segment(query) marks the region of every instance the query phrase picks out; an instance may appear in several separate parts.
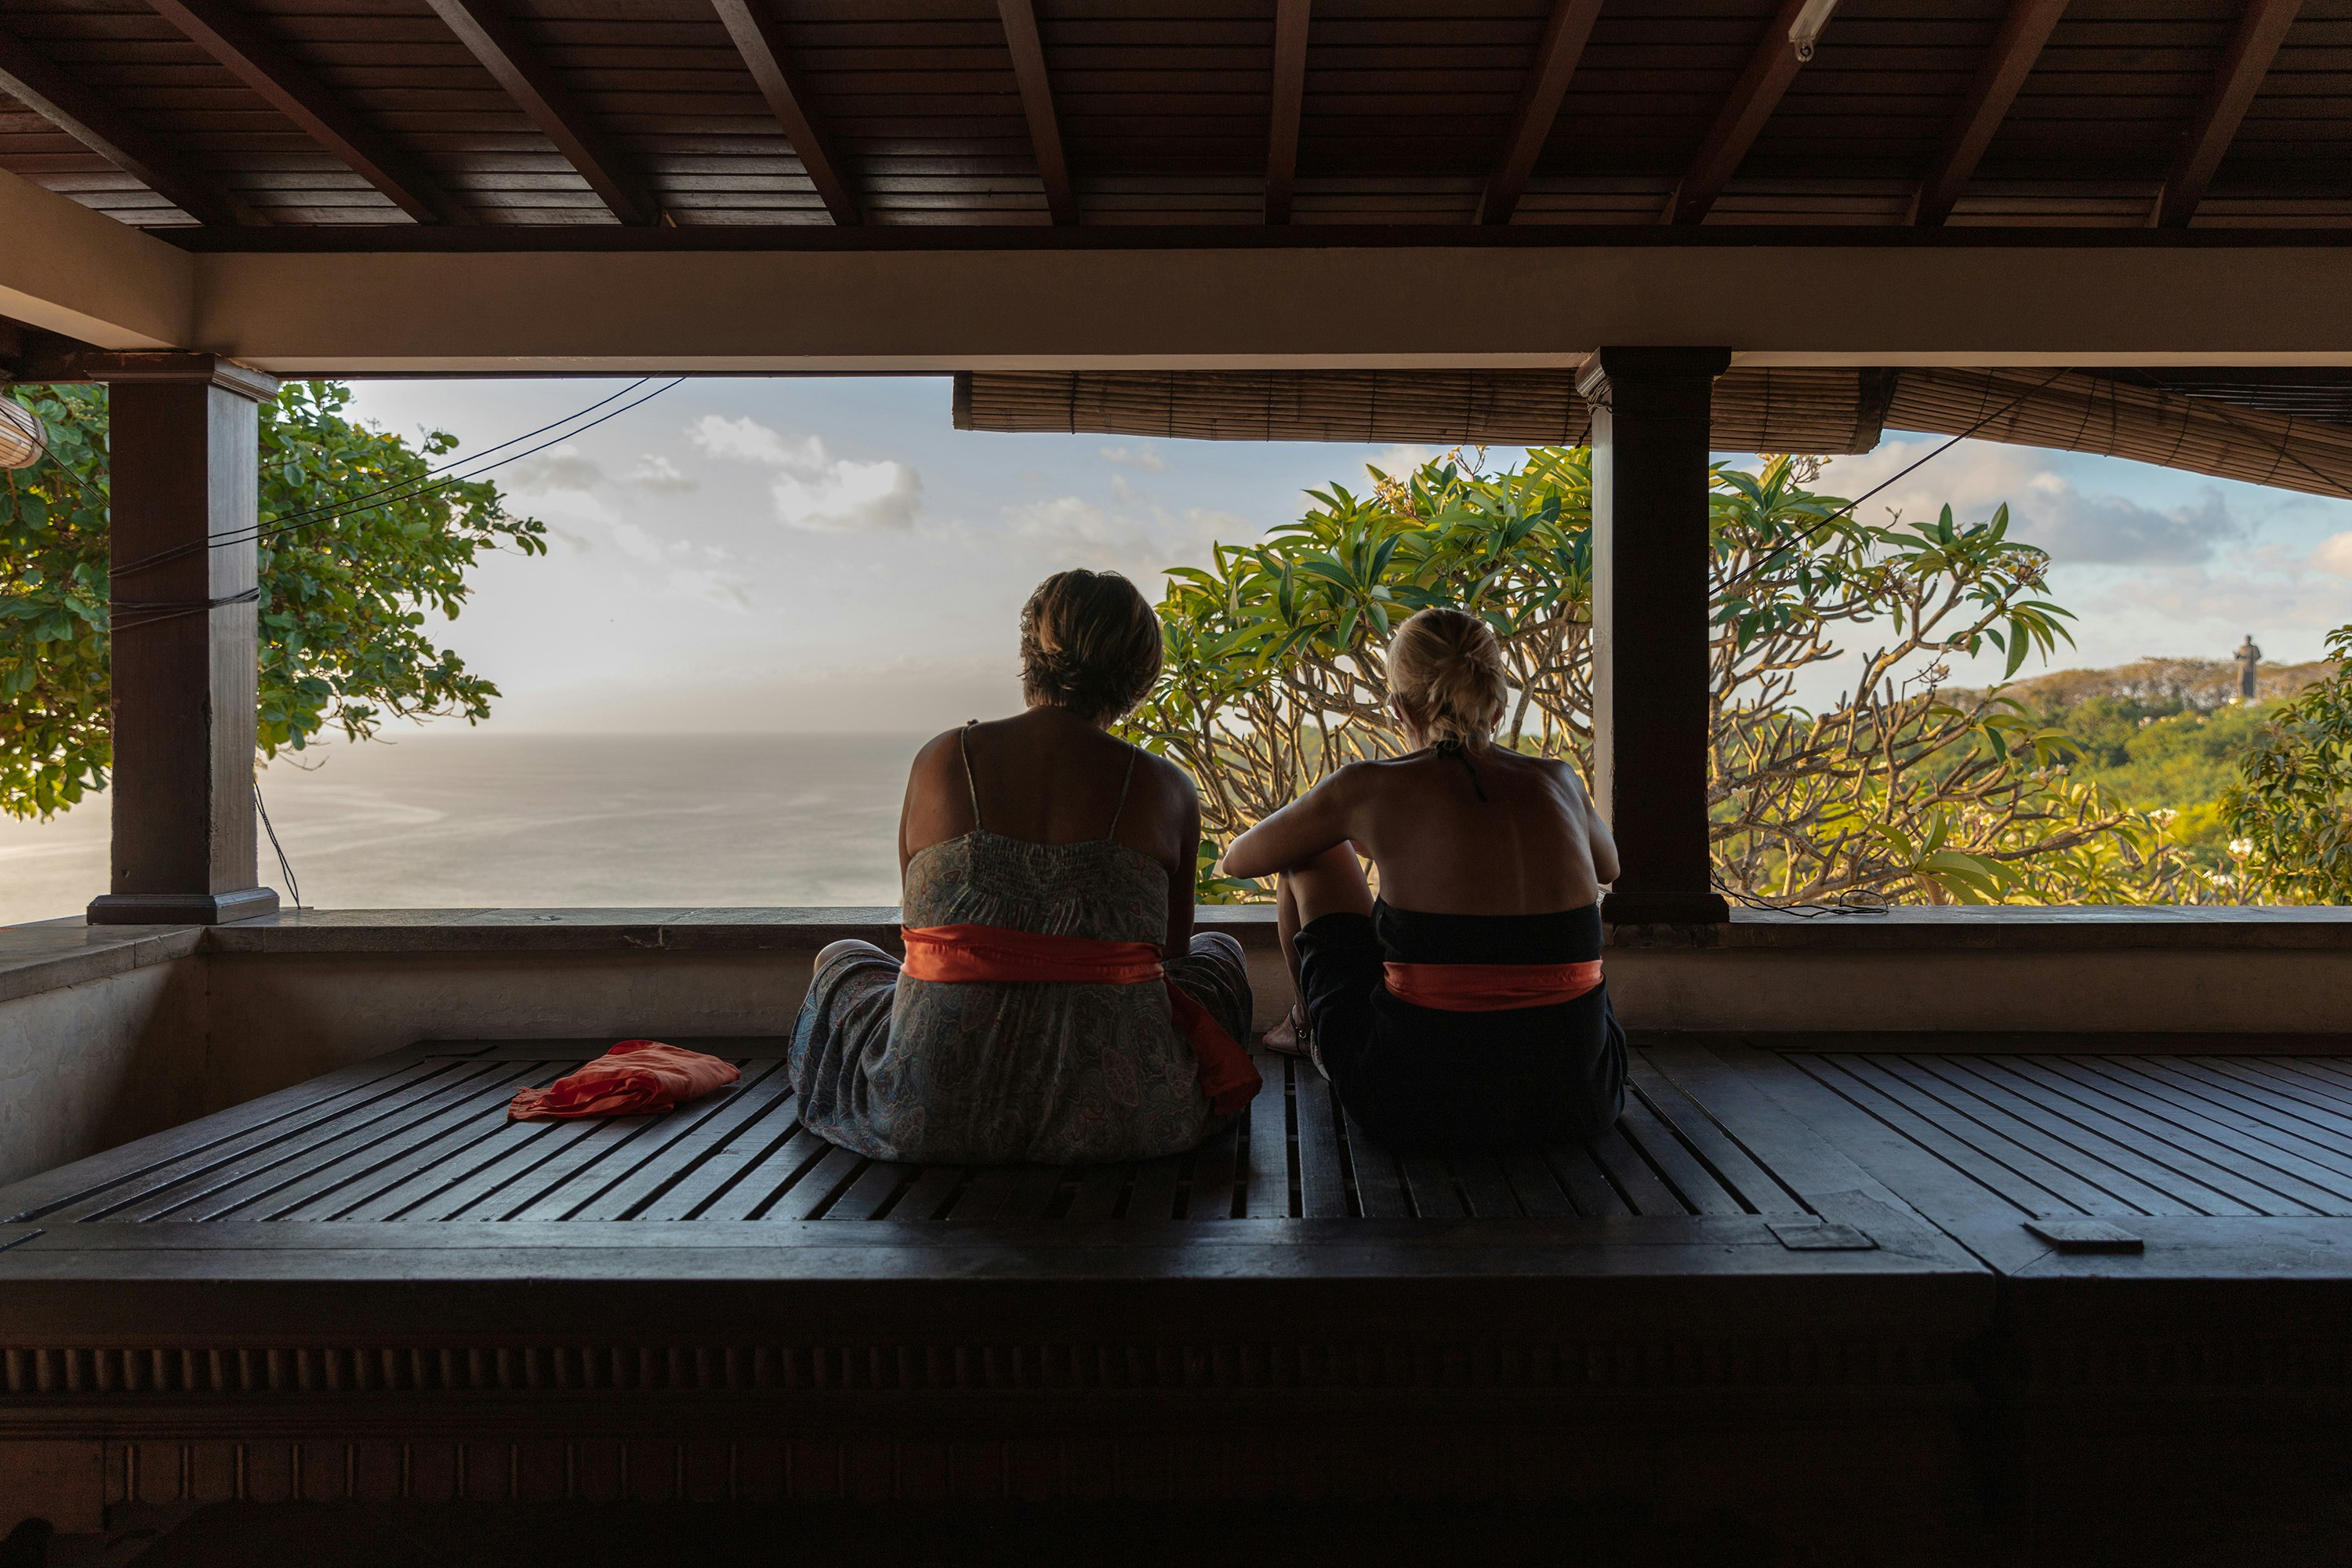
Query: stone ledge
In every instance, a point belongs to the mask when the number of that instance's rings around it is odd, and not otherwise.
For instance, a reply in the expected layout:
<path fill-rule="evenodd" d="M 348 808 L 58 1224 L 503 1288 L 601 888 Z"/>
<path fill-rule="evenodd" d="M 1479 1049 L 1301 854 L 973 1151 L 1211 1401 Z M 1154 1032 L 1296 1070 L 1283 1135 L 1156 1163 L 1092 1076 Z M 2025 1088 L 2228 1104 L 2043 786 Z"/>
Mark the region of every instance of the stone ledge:
<path fill-rule="evenodd" d="M 84 983 L 194 954 L 202 946 L 204 928 L 186 926 L 89 926 L 78 918 L 0 928 L 0 1002 Z"/>
<path fill-rule="evenodd" d="M 195 954 L 233 956 L 657 953 L 697 955 L 804 952 L 847 937 L 895 944 L 898 910 L 886 906 L 778 908 L 289 910 L 262 919 L 208 928 L 178 926 L 89 927 L 77 918 L 0 928 L 0 1002 Z M 1903 907 L 1883 915 L 1820 917 L 1738 910 L 1725 926 L 1612 928 L 1612 948 L 1711 952 L 1780 951 L 1849 955 L 1888 953 L 2297 951 L 2352 951 L 2352 907 L 2081 906 L 2058 908 Z M 1227 931 L 1250 948 L 1272 948 L 1276 940 L 1272 906 L 1202 906 L 1198 929 Z"/>

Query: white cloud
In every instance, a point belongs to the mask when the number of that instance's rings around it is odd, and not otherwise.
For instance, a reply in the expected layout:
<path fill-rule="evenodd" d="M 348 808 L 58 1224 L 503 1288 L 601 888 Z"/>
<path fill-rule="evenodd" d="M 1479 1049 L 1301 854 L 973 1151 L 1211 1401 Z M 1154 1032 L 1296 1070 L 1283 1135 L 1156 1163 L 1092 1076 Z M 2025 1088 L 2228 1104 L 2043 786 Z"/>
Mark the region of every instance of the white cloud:
<path fill-rule="evenodd" d="M 779 519 L 789 526 L 818 532 L 909 529 L 920 506 L 921 481 L 914 468 L 889 459 L 867 462 L 831 457 L 817 436 L 793 439 L 748 417 L 730 419 L 714 415 L 705 416 L 688 430 L 689 440 L 712 456 L 764 466 L 778 470 L 770 491 Z"/>
<path fill-rule="evenodd" d="M 624 482 L 648 493 L 668 495 L 689 493 L 698 488 L 699 481 L 683 473 L 667 457 L 647 454 L 641 458 L 637 467 L 624 476 Z"/>
<path fill-rule="evenodd" d="M 503 488 L 517 492 L 541 493 L 560 491 L 588 492 L 605 483 L 605 474 L 598 463 L 561 444 L 509 465 L 503 471 Z"/>
<path fill-rule="evenodd" d="M 1167 470 L 1168 465 L 1164 458 L 1150 448 L 1130 448 L 1123 447 L 1106 447 L 1099 449 L 1101 458 L 1115 466 L 1127 467 L 1151 473 L 1161 473 Z"/>
<path fill-rule="evenodd" d="M 2336 577 L 2352 579 L 2352 532 L 2339 532 L 2324 539 L 2312 552 L 2308 563 L 2314 569 Z"/>
<path fill-rule="evenodd" d="M 2315 581 L 2301 570 L 2271 575 L 2198 565 L 2149 570 L 2116 583 L 2091 608 L 2119 608 L 2153 612 L 2176 637 L 2184 633 L 2211 644 L 2233 627 L 2326 630 L 2352 620 L 2352 595 L 2338 584 Z"/>
<path fill-rule="evenodd" d="M 2053 564 L 2182 565 L 2210 560 L 2220 547 L 2244 541 L 2249 531 L 2214 489 L 2206 489 L 2193 500 L 2170 508 L 2151 508 L 2117 495 L 2087 493 L 2053 468 L 2052 453 L 1991 443 L 1966 442 L 1864 502 L 1857 515 L 1877 522 L 1891 510 L 1911 521 L 1932 521 L 1947 503 L 1961 521 L 1981 521 L 2005 502 L 2011 509 L 2011 536 L 2051 552 Z M 1861 497 L 1941 445 L 1919 438 L 1893 438 L 1868 454 L 1832 458 L 1819 488 L 1846 497 Z"/>
<path fill-rule="evenodd" d="M 1238 542 L 1256 538 L 1261 530 L 1232 513 L 1193 508 L 1178 514 L 1159 507 L 1111 510 L 1076 495 L 1006 507 L 1004 532 L 972 533 L 972 542 L 994 549 L 1009 542 L 1054 569 L 1079 566 L 1123 571 L 1134 574 L 1156 574 L 1171 566 L 1205 561 L 1212 542 Z"/>
<path fill-rule="evenodd" d="M 656 563 L 664 559 L 664 550 L 641 526 L 624 521 L 614 521 L 607 523 L 607 531 L 614 541 L 625 552 L 640 561 Z"/>
<path fill-rule="evenodd" d="M 1442 456 L 1447 448 L 1411 444 L 1391 445 L 1366 459 L 1366 469 L 1379 471 L 1395 479 L 1405 480 L 1423 465 Z"/>
<path fill-rule="evenodd" d="M 676 568 L 669 573 L 665 590 L 673 596 L 707 601 L 740 612 L 747 612 L 752 608 L 750 580 L 742 577 L 709 569 Z"/>

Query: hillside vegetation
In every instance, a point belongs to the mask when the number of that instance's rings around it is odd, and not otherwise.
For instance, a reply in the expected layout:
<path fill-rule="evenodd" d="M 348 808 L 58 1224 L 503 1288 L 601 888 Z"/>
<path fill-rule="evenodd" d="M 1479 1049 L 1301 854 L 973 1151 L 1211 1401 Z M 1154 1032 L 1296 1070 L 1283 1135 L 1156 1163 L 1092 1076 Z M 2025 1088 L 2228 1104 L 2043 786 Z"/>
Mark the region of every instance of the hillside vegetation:
<path fill-rule="evenodd" d="M 2254 701 L 2240 702 L 2235 662 L 2221 659 L 2148 658 L 2108 669 L 2069 669 L 2016 681 L 2000 691 L 2037 723 L 2063 731 L 2078 750 L 2066 773 L 2077 781 L 2095 784 L 2118 804 L 2150 814 L 2165 826 L 2166 836 L 2208 870 L 2223 870 L 2230 837 L 2221 797 L 2240 777 L 2240 763 L 2279 707 L 2336 672 L 2330 660 L 2259 668 Z"/>

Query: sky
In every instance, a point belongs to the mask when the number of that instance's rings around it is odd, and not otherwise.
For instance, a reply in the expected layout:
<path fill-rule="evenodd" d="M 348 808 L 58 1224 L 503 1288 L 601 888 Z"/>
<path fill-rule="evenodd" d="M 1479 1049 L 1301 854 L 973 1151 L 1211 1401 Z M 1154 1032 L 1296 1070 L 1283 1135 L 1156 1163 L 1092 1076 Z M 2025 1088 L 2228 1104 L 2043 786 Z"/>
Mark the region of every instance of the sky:
<path fill-rule="evenodd" d="M 1121 569 L 1156 596 L 1166 566 L 1206 562 L 1212 542 L 1244 542 L 1300 514 L 1308 487 L 1364 483 L 1364 465 L 1405 466 L 1433 449 L 954 431 L 944 377 L 693 379 L 591 430 L 497 471 L 512 506 L 549 525 L 550 554 L 486 560 L 463 617 L 433 632 L 504 690 L 493 724 L 510 732 L 901 732 L 932 730 L 1017 707 L 1015 631 L 1019 606 L 1040 577 L 1069 564 Z M 2009 503 L 2014 534 L 2052 551 L 2051 597 L 2076 612 L 2076 646 L 2057 667 L 2106 666 L 2149 655 L 2224 658 L 2249 631 L 2273 661 L 2317 658 L 2326 631 L 2352 618 L 2352 504 L 2111 459 L 1966 441 L 1871 500 L 1862 515 L 1932 519 L 1944 503 L 1969 521 Z M 361 382 L 353 412 L 404 435 L 439 426 L 482 451 L 604 398 L 625 381 Z M 1857 496 L 1943 443 L 1896 432 L 1870 455 L 1833 459 L 1818 489 Z M 1813 674 L 1805 699 L 1826 701 L 1839 672 Z M 2000 673 L 1990 657 L 1955 679 L 1988 682 Z"/>

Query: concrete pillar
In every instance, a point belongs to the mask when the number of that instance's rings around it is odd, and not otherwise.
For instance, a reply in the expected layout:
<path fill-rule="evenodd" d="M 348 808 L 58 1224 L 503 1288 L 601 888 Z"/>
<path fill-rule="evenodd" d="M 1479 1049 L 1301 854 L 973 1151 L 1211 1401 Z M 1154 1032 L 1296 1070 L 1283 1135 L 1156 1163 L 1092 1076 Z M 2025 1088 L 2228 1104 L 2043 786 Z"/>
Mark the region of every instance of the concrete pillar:
<path fill-rule="evenodd" d="M 111 886 L 87 911 L 91 924 L 214 924 L 266 915 L 278 908 L 277 893 L 257 885 L 254 785 L 257 670 L 257 401 L 276 394 L 274 379 L 214 355 L 138 354 L 136 368 L 110 374 L 110 427 L 113 760 Z"/>
<path fill-rule="evenodd" d="M 1578 384 L 1591 407 L 1595 796 L 1617 839 L 1623 870 L 1603 904 L 1603 918 L 1617 923 L 1708 923 L 1728 920 L 1726 900 L 1715 891 L 1707 834 L 1709 632 L 1708 464 L 1712 381 L 1728 366 L 1728 350 L 1696 348 L 1607 348 L 1589 362 Z"/>

